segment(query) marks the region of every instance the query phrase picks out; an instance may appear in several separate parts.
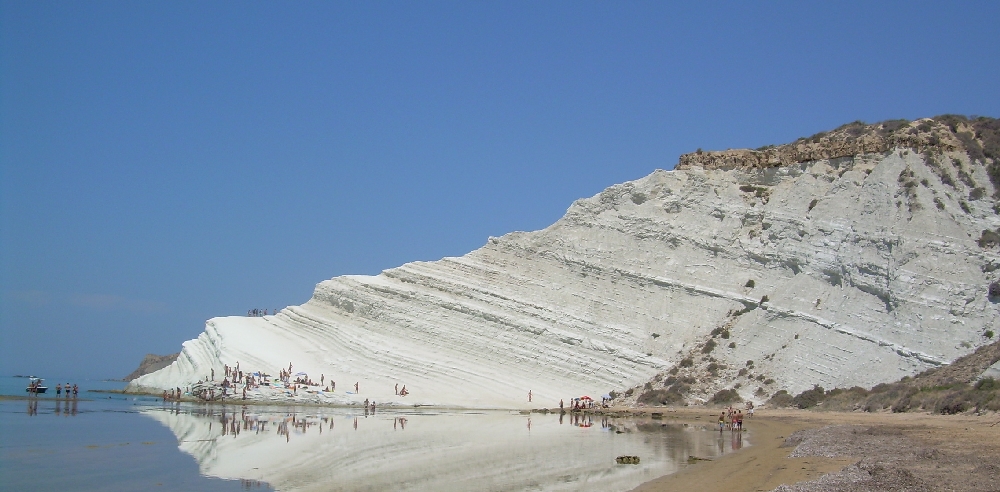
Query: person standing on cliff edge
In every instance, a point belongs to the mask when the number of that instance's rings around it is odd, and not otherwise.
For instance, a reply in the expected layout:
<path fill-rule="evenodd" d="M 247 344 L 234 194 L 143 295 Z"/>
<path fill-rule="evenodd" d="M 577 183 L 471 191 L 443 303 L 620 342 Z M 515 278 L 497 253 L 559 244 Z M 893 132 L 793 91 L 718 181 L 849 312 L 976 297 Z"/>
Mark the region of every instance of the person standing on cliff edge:
<path fill-rule="evenodd" d="M 532 400 L 532 392 L 533 391 L 529 390 L 528 395 L 528 402 L 531 402 Z"/>

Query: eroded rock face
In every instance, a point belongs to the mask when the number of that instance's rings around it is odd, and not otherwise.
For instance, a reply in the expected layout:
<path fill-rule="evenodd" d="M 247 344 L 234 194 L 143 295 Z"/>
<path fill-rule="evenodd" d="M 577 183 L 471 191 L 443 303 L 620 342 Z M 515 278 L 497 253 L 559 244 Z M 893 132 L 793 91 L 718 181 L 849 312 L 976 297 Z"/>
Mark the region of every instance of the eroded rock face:
<path fill-rule="evenodd" d="M 315 379 L 322 372 L 342 388 L 361 380 L 362 398 L 369 387 L 378 401 L 473 406 L 554 406 L 563 398 L 630 388 L 690 358 L 690 370 L 709 370 L 684 397 L 708 399 L 714 391 L 742 380 L 741 395 L 752 398 L 753 389 L 801 391 L 816 384 L 826 387 L 872 386 L 951 361 L 985 343 L 984 330 L 997 330 L 997 308 L 986 293 L 1000 263 L 997 245 L 979 240 L 1000 226 L 991 197 L 996 193 L 989 176 L 990 159 L 973 160 L 954 131 L 954 142 L 939 134 L 938 143 L 919 154 L 901 135 L 860 134 L 849 147 L 818 150 L 805 142 L 777 148 L 773 154 L 741 151 L 683 156 L 677 171 L 656 171 L 642 179 L 610 187 L 594 197 L 575 202 L 562 219 L 542 231 L 509 233 L 462 257 L 407 264 L 375 276 L 343 276 L 319 283 L 310 301 L 265 318 L 221 318 L 210 320 L 201 338 L 187 342 L 174 365 L 136 381 L 134 388 L 168 388 L 188 383 L 240 361 L 251 370 L 264 369 L 273 374 L 291 361 Z M 394 382 L 405 383 L 413 396 L 403 400 L 392 393 Z M 713 349 L 704 349 L 714 330 Z"/>

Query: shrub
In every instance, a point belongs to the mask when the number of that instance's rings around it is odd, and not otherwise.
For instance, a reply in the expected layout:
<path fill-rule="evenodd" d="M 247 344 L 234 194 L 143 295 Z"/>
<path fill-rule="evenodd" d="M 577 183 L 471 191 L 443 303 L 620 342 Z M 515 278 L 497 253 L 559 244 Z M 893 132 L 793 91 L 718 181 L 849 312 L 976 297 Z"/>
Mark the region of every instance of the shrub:
<path fill-rule="evenodd" d="M 676 392 L 664 389 L 658 389 L 656 390 L 647 391 L 638 396 L 638 402 L 643 404 L 664 405 L 676 404 L 683 402 L 683 396 Z"/>
<path fill-rule="evenodd" d="M 1000 244 L 1000 235 L 996 232 L 989 230 L 982 230 L 980 239 L 977 242 L 981 248 L 991 248 Z"/>
<path fill-rule="evenodd" d="M 741 368 L 738 373 L 738 376 L 743 376 L 747 374 L 748 372 L 749 371 L 745 368 Z"/>
<path fill-rule="evenodd" d="M 895 402 L 891 405 L 891 411 L 894 413 L 901 413 L 906 412 L 911 409 L 912 401 L 911 397 L 907 396 L 900 399 Z"/>
<path fill-rule="evenodd" d="M 761 305 L 769 301 L 769 297 L 767 295 L 763 295 L 761 299 L 759 304 Z"/>
<path fill-rule="evenodd" d="M 817 385 L 815 385 L 812 389 L 804 391 L 793 398 L 792 403 L 794 405 L 801 409 L 810 408 L 817 405 L 822 402 L 825 397 L 825 392 L 823 388 Z"/>
<path fill-rule="evenodd" d="M 994 332 L 991 330 L 987 330 L 984 332 L 984 336 L 988 339 L 992 339 L 994 335 Z"/>
<path fill-rule="evenodd" d="M 686 393 L 690 390 L 690 386 L 680 381 L 678 381 L 672 385 L 667 388 L 667 390 L 676 393 L 681 394 Z"/>
<path fill-rule="evenodd" d="M 967 214 L 972 212 L 972 211 L 969 205 L 966 201 L 960 199 L 959 204 L 961 209 Z"/>
<path fill-rule="evenodd" d="M 693 362 L 692 358 L 688 357 L 683 359 L 679 362 L 680 367 L 691 367 L 693 366 Z"/>
<path fill-rule="evenodd" d="M 637 205 L 641 205 L 643 203 L 647 200 L 647 196 L 643 193 L 639 192 L 638 193 L 634 193 L 631 195 L 631 199 L 633 203 Z"/>
<path fill-rule="evenodd" d="M 707 366 L 706 370 L 714 375 L 719 369 L 720 367 L 718 363 L 712 362 Z"/>
<path fill-rule="evenodd" d="M 754 288 L 755 286 L 755 282 L 752 278 L 745 283 L 744 287 L 750 288 Z"/>
<path fill-rule="evenodd" d="M 731 342 L 728 344 L 728 348 L 735 348 L 736 346 L 735 342 Z"/>
<path fill-rule="evenodd" d="M 748 367 L 750 367 L 754 366 L 754 361 L 752 360 L 748 360 L 745 365 Z"/>
<path fill-rule="evenodd" d="M 785 390 L 780 390 L 775 393 L 772 396 L 766 403 L 768 406 L 779 407 L 787 407 L 791 405 L 793 399 L 791 395 Z"/>
<path fill-rule="evenodd" d="M 995 281 L 990 283 L 988 289 L 988 293 L 989 297 L 993 298 L 1000 297 L 1000 282 Z"/>
<path fill-rule="evenodd" d="M 881 123 L 881 127 L 879 129 L 879 133 L 886 134 L 890 134 L 894 132 L 900 128 L 909 124 L 909 121 L 904 119 L 896 119 L 894 120 L 888 120 Z"/>
<path fill-rule="evenodd" d="M 701 351 L 702 353 L 706 354 L 711 353 L 714 349 L 717 343 L 713 340 L 709 340 L 704 346 Z"/>
<path fill-rule="evenodd" d="M 723 404 L 721 405 L 729 404 L 740 401 L 741 398 L 736 390 L 732 389 L 724 389 L 719 391 L 710 399 L 709 403 L 714 404 Z"/>
<path fill-rule="evenodd" d="M 1000 390 L 1000 382 L 991 377 L 986 377 L 976 382 L 974 389 L 981 391 L 987 391 Z"/>
<path fill-rule="evenodd" d="M 810 211 L 818 204 L 818 200 L 816 199 L 812 199 L 809 204 L 808 207 L 808 211 Z"/>
<path fill-rule="evenodd" d="M 934 407 L 935 412 L 948 415 L 962 413 L 967 409 L 967 402 L 963 396 L 961 391 L 950 391 L 940 398 L 936 403 Z"/>
<path fill-rule="evenodd" d="M 728 330 L 724 330 L 720 335 L 722 339 L 729 339 L 731 335 L 729 331 Z"/>

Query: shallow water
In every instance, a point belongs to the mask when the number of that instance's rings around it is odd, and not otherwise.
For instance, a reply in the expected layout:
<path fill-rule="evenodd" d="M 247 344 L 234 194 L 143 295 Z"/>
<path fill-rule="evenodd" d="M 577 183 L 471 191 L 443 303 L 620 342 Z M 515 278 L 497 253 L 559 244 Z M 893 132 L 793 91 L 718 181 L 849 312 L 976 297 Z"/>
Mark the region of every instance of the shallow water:
<path fill-rule="evenodd" d="M 686 466 L 689 456 L 709 458 L 749 445 L 752 433 L 737 439 L 705 426 L 664 423 L 660 421 L 495 412 L 407 410 L 380 409 L 369 415 L 358 409 L 275 406 L 211 406 L 192 404 L 165 404 L 152 399 L 93 393 L 77 403 L 49 399 L 0 401 L 0 489 L 9 490 L 262 490 L 579 490 L 593 487 L 605 491 L 623 491 Z M 639 465 L 616 464 L 616 455 L 636 455 L 642 459 Z"/>

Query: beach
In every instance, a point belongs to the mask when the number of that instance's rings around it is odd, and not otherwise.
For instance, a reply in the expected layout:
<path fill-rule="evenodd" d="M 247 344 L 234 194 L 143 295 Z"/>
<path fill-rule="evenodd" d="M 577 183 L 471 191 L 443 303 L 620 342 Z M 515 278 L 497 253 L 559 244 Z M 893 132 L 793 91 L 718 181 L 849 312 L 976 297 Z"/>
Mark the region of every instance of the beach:
<path fill-rule="evenodd" d="M 636 488 L 632 492 L 652 492 L 686 490 L 741 492 L 780 490 L 939 490 L 976 491 L 1000 489 L 1000 419 L 1000 415 L 932 415 L 921 413 L 864 413 L 823 412 L 785 409 L 761 411 L 745 424 L 754 437 L 754 445 L 713 460 L 698 460 L 694 466 L 685 467 L 676 473 L 649 481 Z M 711 421 L 716 417 L 710 408 L 665 411 L 666 419 Z"/>

